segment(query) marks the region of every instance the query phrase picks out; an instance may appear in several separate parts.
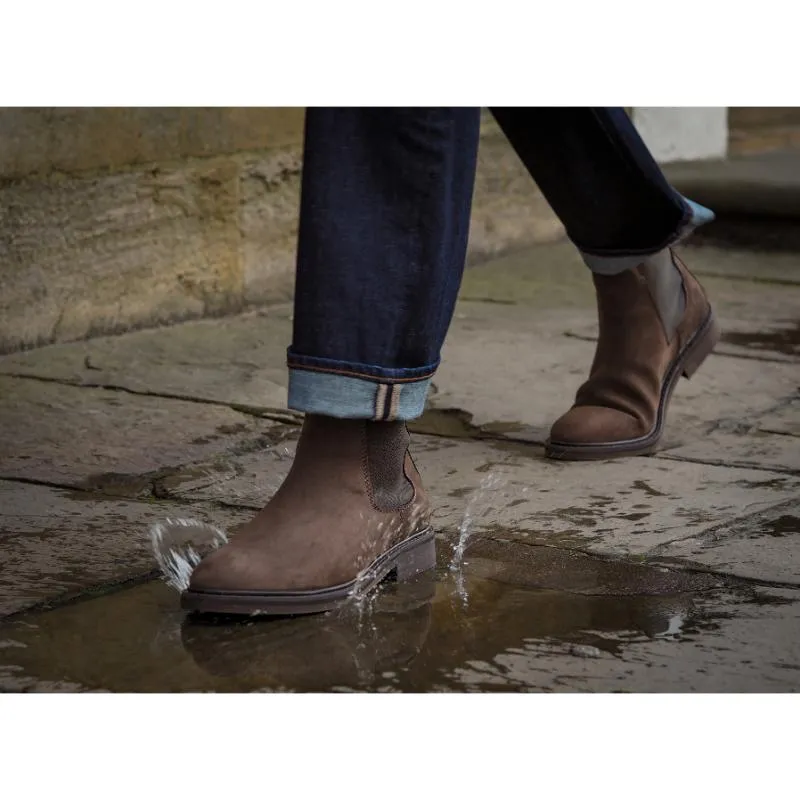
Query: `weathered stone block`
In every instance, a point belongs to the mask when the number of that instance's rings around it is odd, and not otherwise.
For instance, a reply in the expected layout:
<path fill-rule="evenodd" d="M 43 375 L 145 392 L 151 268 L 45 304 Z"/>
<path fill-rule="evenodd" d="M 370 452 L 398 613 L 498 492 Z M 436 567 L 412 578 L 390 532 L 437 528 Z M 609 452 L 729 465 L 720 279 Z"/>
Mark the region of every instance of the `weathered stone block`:
<path fill-rule="evenodd" d="M 189 158 L 216 156 L 246 151 L 297 145 L 301 140 L 304 108 L 11 108 L 0 110 L 0 178 L 19 178 L 34 174 L 45 175 L 55 172 L 74 173 L 92 170 L 117 171 L 135 165 L 176 162 Z"/>
<path fill-rule="evenodd" d="M 293 259 L 299 177 L 284 166 L 297 157 L 278 152 L 249 159 L 243 167 L 238 158 L 222 158 L 93 177 L 30 178 L 0 186 L 0 267 L 3 289 L 0 299 L 0 353 L 49 342 L 74 340 L 93 335 L 235 311 L 248 303 L 265 301 L 276 286 L 285 287 L 290 278 Z M 257 192 L 258 176 L 268 176 L 269 187 Z"/>

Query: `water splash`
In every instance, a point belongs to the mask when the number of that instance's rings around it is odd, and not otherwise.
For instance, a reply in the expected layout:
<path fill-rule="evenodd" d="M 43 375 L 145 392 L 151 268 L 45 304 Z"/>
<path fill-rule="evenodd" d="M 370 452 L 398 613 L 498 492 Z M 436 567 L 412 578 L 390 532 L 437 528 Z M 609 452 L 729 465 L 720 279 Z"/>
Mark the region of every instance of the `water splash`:
<path fill-rule="evenodd" d="M 370 633 L 375 633 L 375 626 L 372 618 L 377 598 L 383 589 L 381 583 L 377 582 L 379 575 L 378 571 L 373 568 L 366 568 L 359 573 L 349 594 L 347 603 L 340 608 L 340 613 L 355 619 L 359 635 L 363 636 L 369 627 Z"/>
<path fill-rule="evenodd" d="M 464 556 L 475 522 L 483 517 L 493 509 L 492 501 L 494 500 L 496 491 L 504 486 L 506 481 L 499 473 L 492 471 L 485 476 L 481 481 L 478 488 L 470 494 L 461 524 L 459 528 L 459 538 L 454 550 L 450 565 L 450 570 L 455 573 L 462 569 Z"/>
<path fill-rule="evenodd" d="M 455 578 L 455 592 L 465 607 L 469 599 L 463 571 L 465 552 L 472 534 L 475 522 L 485 516 L 490 511 L 495 509 L 493 503 L 497 491 L 505 485 L 507 481 L 498 473 L 492 470 L 481 481 L 478 487 L 469 497 L 459 529 L 459 538 L 453 552 L 449 567 Z"/>
<path fill-rule="evenodd" d="M 155 523 L 149 530 L 149 538 L 154 555 L 166 584 L 180 592 L 188 588 L 191 575 L 194 569 L 206 555 L 228 541 L 227 533 L 215 526 L 193 519 L 177 518 Z"/>

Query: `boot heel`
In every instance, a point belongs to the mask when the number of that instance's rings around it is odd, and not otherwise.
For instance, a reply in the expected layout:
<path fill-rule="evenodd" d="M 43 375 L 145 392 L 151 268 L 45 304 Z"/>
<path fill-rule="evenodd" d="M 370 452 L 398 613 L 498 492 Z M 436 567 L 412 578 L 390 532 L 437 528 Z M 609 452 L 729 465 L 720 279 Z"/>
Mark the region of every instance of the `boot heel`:
<path fill-rule="evenodd" d="M 396 581 L 408 581 L 419 573 L 435 568 L 436 562 L 436 554 L 435 539 L 432 534 L 431 537 L 399 555 L 395 563 Z"/>
<path fill-rule="evenodd" d="M 689 380 L 697 371 L 716 346 L 720 338 L 721 332 L 713 312 L 712 312 L 705 331 L 699 336 L 697 341 L 691 346 L 689 351 L 686 356 L 683 366 L 683 376 Z"/>

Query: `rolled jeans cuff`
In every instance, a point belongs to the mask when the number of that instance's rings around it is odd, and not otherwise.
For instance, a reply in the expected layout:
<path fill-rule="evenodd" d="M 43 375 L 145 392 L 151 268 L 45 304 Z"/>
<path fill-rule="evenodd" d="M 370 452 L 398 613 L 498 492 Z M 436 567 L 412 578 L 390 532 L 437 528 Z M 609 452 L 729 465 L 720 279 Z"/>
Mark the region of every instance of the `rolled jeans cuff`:
<path fill-rule="evenodd" d="M 422 416 L 431 379 L 437 365 L 418 369 L 386 369 L 325 359 L 294 356 L 290 353 L 289 362 L 288 407 L 293 410 L 345 419 L 365 419 L 379 421 L 412 420 Z"/>
<path fill-rule="evenodd" d="M 680 197 L 686 208 L 686 213 L 681 224 L 667 241 L 660 243 L 651 250 L 628 253 L 618 253 L 610 254 L 581 252 L 582 258 L 592 272 L 603 275 L 612 276 L 637 267 L 645 257 L 661 251 L 685 239 L 697 228 L 715 219 L 714 212 L 682 196 Z"/>

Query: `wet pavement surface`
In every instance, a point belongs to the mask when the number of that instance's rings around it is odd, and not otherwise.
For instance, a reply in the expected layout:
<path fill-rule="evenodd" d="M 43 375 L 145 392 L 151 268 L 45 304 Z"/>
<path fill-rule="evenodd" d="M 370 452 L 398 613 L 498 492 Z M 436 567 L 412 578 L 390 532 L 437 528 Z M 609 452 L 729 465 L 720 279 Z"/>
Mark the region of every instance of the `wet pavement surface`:
<path fill-rule="evenodd" d="M 792 692 L 800 688 L 800 271 L 796 255 L 698 247 L 684 256 L 699 271 L 719 311 L 724 339 L 699 374 L 676 389 L 662 446 L 654 457 L 574 464 L 546 461 L 542 448 L 549 426 L 568 406 L 591 361 L 596 335 L 591 284 L 569 245 L 547 245 L 469 270 L 427 412 L 415 425 L 412 449 L 434 502 L 440 564 L 438 572 L 403 585 L 386 584 L 375 598 L 351 602 L 332 614 L 302 619 L 199 619 L 181 612 L 177 593 L 161 581 L 146 532 L 160 520 L 189 517 L 229 531 L 268 501 L 289 468 L 297 437 L 297 415 L 286 409 L 284 360 L 292 309 L 283 305 L 233 317 L 51 347 L 0 357 L 0 691 L 469 691 Z M 451 570 L 451 557 L 460 536 L 466 543 L 464 564 Z"/>
<path fill-rule="evenodd" d="M 462 575 L 454 576 L 447 567 L 406 584 L 387 583 L 375 597 L 356 601 L 331 614 L 300 619 L 235 619 L 195 617 L 179 611 L 177 593 L 158 581 L 40 613 L 20 615 L 0 625 L 0 681 L 7 690 L 154 692 L 351 691 L 419 692 L 504 691 L 702 692 L 794 691 L 800 687 L 800 592 L 736 584 L 707 574 L 609 562 L 546 548 L 484 541 L 475 546 Z M 554 587 L 567 582 L 569 590 Z"/>
<path fill-rule="evenodd" d="M 734 331 L 723 334 L 722 341 L 728 343 L 763 352 L 780 353 L 787 355 L 800 356 L 800 321 L 780 329 L 760 332 L 738 332 Z"/>

